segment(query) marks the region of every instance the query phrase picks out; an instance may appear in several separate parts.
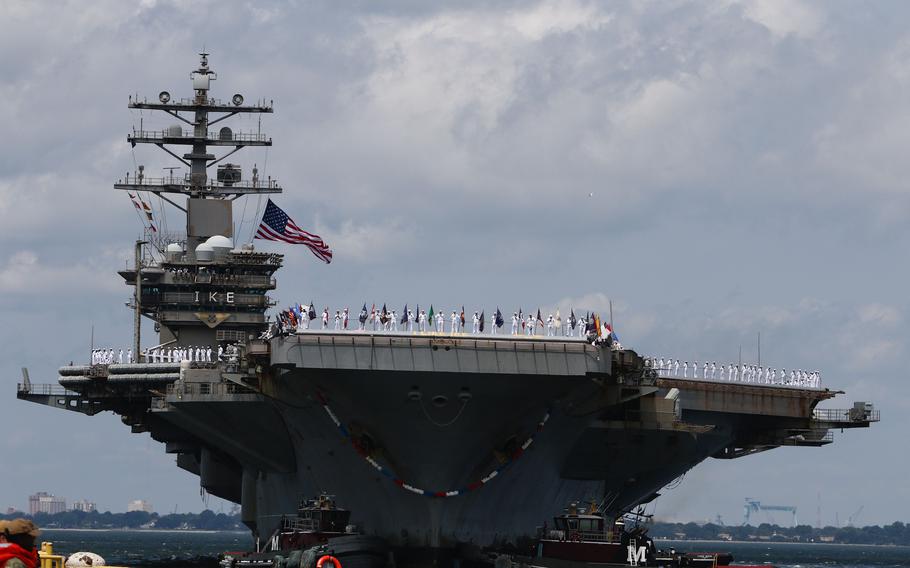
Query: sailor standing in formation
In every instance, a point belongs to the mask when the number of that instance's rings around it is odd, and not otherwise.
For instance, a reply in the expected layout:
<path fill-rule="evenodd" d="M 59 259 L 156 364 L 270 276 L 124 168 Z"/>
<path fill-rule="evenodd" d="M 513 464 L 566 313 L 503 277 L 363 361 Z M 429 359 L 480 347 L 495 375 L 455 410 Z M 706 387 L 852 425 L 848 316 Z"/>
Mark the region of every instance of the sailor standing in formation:
<path fill-rule="evenodd" d="M 395 310 L 393 309 L 391 312 L 391 316 L 390 322 L 392 331 L 397 332 L 399 331 L 399 319 Z"/>
<path fill-rule="evenodd" d="M 328 307 L 325 307 L 323 312 L 322 315 L 322 328 L 323 330 L 327 329 L 329 321 L 329 314 Z"/>
<path fill-rule="evenodd" d="M 300 326 L 303 329 L 309 329 L 309 323 L 310 319 L 309 315 L 309 311 L 307 307 L 303 307 L 305 308 L 301 310 L 300 322 Z"/>
<path fill-rule="evenodd" d="M 555 320 L 553 315 L 549 314 L 546 321 L 546 336 L 554 336 Z"/>
<path fill-rule="evenodd" d="M 460 325 L 460 319 L 456 311 L 452 311 L 450 318 L 450 333 L 454 335 L 458 333 L 459 323 Z"/>
<path fill-rule="evenodd" d="M 534 316 L 529 314 L 526 321 L 526 326 L 525 330 L 527 336 L 533 336 L 534 334 L 536 322 L 535 321 Z"/>
<path fill-rule="evenodd" d="M 343 319 L 340 311 L 336 310 L 334 317 L 334 330 L 338 331 L 341 330 L 342 323 L 342 319 Z"/>
<path fill-rule="evenodd" d="M 407 331 L 410 333 L 414 331 L 414 320 L 415 320 L 413 312 L 411 309 L 407 309 Z"/>
<path fill-rule="evenodd" d="M 472 333 L 474 334 L 478 334 L 479 332 L 479 324 L 480 320 L 478 312 L 475 311 L 472 317 Z"/>
<path fill-rule="evenodd" d="M 436 333 L 444 333 L 444 317 L 441 311 L 435 315 L 436 323 Z"/>
<path fill-rule="evenodd" d="M 513 312 L 511 331 L 511 335 L 518 335 L 519 331 L 520 324 L 519 319 L 517 312 Z"/>
<path fill-rule="evenodd" d="M 418 327 L 420 332 L 427 332 L 427 315 L 425 310 L 421 310 L 418 317 Z"/>

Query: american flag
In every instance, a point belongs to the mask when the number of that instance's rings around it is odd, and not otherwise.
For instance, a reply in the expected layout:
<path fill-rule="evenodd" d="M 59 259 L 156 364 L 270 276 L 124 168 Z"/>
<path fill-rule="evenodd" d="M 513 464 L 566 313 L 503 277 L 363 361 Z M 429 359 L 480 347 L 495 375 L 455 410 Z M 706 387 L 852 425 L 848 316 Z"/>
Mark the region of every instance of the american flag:
<path fill-rule="evenodd" d="M 269 199 L 261 222 L 255 238 L 276 241 L 286 242 L 292 244 L 305 244 L 315 256 L 328 264 L 332 259 L 333 253 L 320 237 L 299 228 L 289 216 Z"/>

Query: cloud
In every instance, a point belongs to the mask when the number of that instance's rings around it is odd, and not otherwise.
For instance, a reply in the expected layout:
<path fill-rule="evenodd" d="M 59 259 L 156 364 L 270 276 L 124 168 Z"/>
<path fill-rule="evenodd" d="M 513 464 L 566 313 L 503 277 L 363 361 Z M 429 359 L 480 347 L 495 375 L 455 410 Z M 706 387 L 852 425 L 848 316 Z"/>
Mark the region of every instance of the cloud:
<path fill-rule="evenodd" d="M 404 254 L 414 249 L 416 243 L 413 230 L 404 219 L 395 219 L 377 223 L 356 223 L 350 220 L 344 222 L 336 229 L 325 227 L 319 229 L 320 234 L 333 250 L 333 252 L 340 261 L 367 264 L 379 264 L 387 261 L 388 257 Z"/>
<path fill-rule="evenodd" d="M 742 3 L 746 16 L 769 30 L 776 38 L 781 39 L 791 34 L 805 39 L 814 37 L 824 25 L 824 17 L 814 6 L 808 3 L 790 0 L 757 0 Z"/>
<path fill-rule="evenodd" d="M 863 305 L 858 308 L 858 317 L 861 324 L 869 324 L 886 327 L 890 327 L 899 324 L 902 320 L 902 313 L 897 307 L 875 303 Z"/>
<path fill-rule="evenodd" d="M 126 289 L 107 274 L 101 274 L 94 268 L 98 264 L 97 259 L 87 259 L 83 262 L 75 264 L 71 263 L 51 265 L 41 262 L 37 253 L 31 250 L 23 250 L 12 253 L 0 267 L 0 292 L 6 299 L 18 297 L 70 297 L 81 294 L 97 295 L 101 293 L 122 292 Z"/>

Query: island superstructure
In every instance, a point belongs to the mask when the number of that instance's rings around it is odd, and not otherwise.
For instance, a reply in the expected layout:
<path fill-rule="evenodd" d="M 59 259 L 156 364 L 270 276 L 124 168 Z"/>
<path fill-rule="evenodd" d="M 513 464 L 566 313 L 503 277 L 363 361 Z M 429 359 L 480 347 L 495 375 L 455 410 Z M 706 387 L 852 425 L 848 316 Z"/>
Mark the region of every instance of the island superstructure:
<path fill-rule="evenodd" d="M 162 131 L 133 130 L 128 143 L 158 145 L 186 167 L 185 175 L 150 179 L 140 169 L 113 185 L 118 191 L 155 193 L 186 216 L 186 232 L 171 242 L 136 242 L 136 265 L 119 273 L 134 292 L 131 304 L 135 317 L 133 360 L 120 363 L 73 365 L 60 368 L 58 385 L 32 384 L 26 375 L 17 390 L 19 398 L 90 415 L 112 410 L 136 433 L 147 432 L 175 456 L 178 466 L 199 476 L 203 490 L 241 505 L 242 519 L 257 537 L 267 538 L 303 497 L 332 493 L 361 531 L 381 537 L 397 548 L 455 549 L 462 545 L 516 542 L 570 503 L 595 501 L 613 517 L 654 499 L 663 487 L 708 457 L 731 459 L 782 446 L 820 447 L 831 442 L 833 428 L 867 427 L 879 417 L 870 404 L 858 403 L 845 410 L 818 409 L 816 405 L 841 393 L 826 388 L 669 377 L 632 350 L 610 343 L 610 339 L 318 330 L 272 334 L 266 316 L 283 257 L 236 241 L 232 205 L 239 196 L 281 193 L 279 183 L 222 160 L 245 147 L 272 145 L 265 135 L 211 127 L 238 114 L 274 112 L 271 101 L 246 104 L 239 93 L 226 103 L 209 96 L 214 74 L 204 53 L 192 77 L 193 97 L 176 100 L 163 91 L 156 102 L 130 98 L 129 108 L 165 112 L 181 122 Z M 223 353 L 209 360 L 153 361 L 143 355 L 160 349 L 191 348 Z M 140 317 L 155 321 L 157 340 L 141 344 Z M 219 158 L 209 151 L 220 148 L 229 150 Z"/>

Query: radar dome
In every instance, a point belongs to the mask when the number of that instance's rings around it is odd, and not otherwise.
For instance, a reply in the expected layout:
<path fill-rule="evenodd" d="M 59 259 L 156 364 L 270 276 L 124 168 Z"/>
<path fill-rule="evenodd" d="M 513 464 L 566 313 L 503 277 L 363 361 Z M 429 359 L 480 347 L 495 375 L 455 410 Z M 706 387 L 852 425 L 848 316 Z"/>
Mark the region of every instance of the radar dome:
<path fill-rule="evenodd" d="M 220 235 L 215 235 L 206 240 L 206 244 L 212 248 L 214 253 L 214 258 L 219 260 L 224 259 L 233 247 L 233 243 L 231 239 Z"/>
<path fill-rule="evenodd" d="M 233 242 L 229 238 L 219 235 L 215 235 L 209 238 L 204 242 L 214 249 L 225 248 L 229 250 L 233 247 Z"/>
<path fill-rule="evenodd" d="M 206 242 L 205 242 L 198 245 L 195 250 L 196 256 L 196 261 L 212 261 L 214 258 L 214 248 Z"/>
<path fill-rule="evenodd" d="M 72 554 L 65 560 L 65 568 L 83 568 L 105 566 L 106 564 L 104 559 L 100 556 L 94 553 L 88 552 L 77 552 Z"/>
<path fill-rule="evenodd" d="M 170 260 L 176 260 L 183 255 L 183 248 L 181 244 L 177 243 L 171 243 L 166 246 L 165 251 L 165 256 Z"/>

